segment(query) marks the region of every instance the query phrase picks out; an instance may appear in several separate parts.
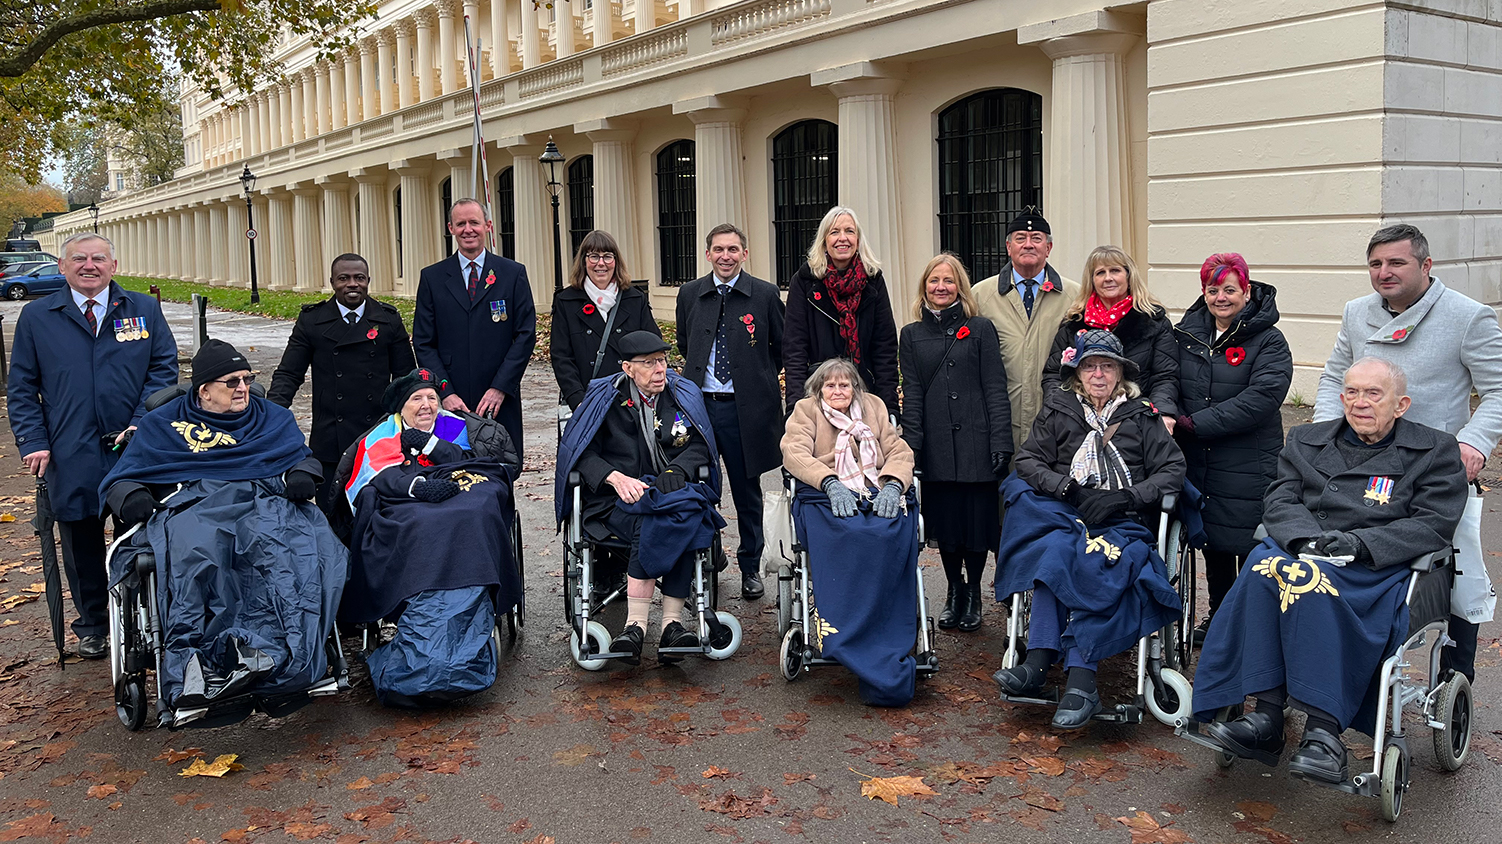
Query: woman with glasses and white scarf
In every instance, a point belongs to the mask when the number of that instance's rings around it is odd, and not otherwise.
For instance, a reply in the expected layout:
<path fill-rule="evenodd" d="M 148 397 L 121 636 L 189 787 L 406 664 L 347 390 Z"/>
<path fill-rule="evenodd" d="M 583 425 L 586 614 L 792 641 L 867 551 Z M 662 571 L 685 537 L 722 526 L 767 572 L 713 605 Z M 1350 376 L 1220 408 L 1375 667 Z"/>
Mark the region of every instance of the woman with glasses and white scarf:
<path fill-rule="evenodd" d="M 614 376 L 620 372 L 622 357 L 618 344 L 624 336 L 636 331 L 647 331 L 661 337 L 647 294 L 634 286 L 624 257 L 616 240 L 607 232 L 595 230 L 584 236 L 574 258 L 565 286 L 554 297 L 549 345 L 550 361 L 564 401 L 572 411 L 582 402 L 588 382 L 601 376 Z"/>

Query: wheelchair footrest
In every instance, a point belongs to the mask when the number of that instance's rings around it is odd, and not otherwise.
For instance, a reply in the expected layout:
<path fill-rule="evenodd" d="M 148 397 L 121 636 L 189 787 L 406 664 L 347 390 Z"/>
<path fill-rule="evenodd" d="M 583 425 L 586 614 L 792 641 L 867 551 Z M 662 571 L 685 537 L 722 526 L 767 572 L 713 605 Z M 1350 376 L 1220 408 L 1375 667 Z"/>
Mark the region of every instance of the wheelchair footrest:
<path fill-rule="evenodd" d="M 1112 723 L 1135 724 L 1141 723 L 1143 719 L 1143 707 L 1131 704 L 1117 704 L 1106 708 L 1093 716 L 1092 720 Z M 1059 688 L 1053 687 L 1038 696 L 1017 696 L 1001 693 L 1002 700 L 1012 703 L 1043 706 L 1057 706 L 1059 702 Z"/>
<path fill-rule="evenodd" d="M 703 645 L 696 647 L 659 647 L 656 652 L 659 656 L 663 655 L 676 656 L 680 655 L 695 656 L 702 656 L 706 654 L 707 650 Z"/>
<path fill-rule="evenodd" d="M 1333 783 L 1303 776 L 1298 773 L 1290 771 L 1290 776 L 1299 780 L 1357 796 L 1374 797 L 1380 793 L 1380 778 L 1372 776 L 1369 772 L 1359 776 L 1362 780 L 1361 784 L 1356 783 L 1356 778 L 1349 779 L 1339 783 Z"/>

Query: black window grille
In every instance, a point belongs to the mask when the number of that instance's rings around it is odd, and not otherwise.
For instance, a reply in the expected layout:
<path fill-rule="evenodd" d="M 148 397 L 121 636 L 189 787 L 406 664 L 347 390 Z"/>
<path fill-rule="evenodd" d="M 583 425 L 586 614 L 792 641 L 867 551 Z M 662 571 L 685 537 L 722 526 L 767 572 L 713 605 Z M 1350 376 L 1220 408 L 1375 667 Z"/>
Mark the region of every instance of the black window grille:
<path fill-rule="evenodd" d="M 506 167 L 496 175 L 496 209 L 498 237 L 503 257 L 515 260 L 515 225 L 516 219 L 515 208 L 514 173 L 513 167 Z"/>
<path fill-rule="evenodd" d="M 448 232 L 448 225 L 451 207 L 454 199 L 452 189 L 452 178 L 444 178 L 441 183 L 440 189 L 441 195 L 440 205 L 443 215 L 440 227 L 445 246 L 445 256 L 454 252 L 454 244 L 452 235 Z"/>
<path fill-rule="evenodd" d="M 1014 89 L 996 89 L 973 94 L 939 113 L 938 124 L 940 248 L 959 254 L 975 281 L 997 274 L 1006 263 L 1005 230 L 1008 221 L 1026 206 L 1043 207 L 1042 186 L 1043 171 L 1041 95 Z"/>
<path fill-rule="evenodd" d="M 594 229 L 593 178 L 593 159 L 591 154 L 577 158 L 567 166 L 567 183 L 569 207 L 569 227 L 570 249 L 565 261 L 577 252 L 580 244 L 585 236 Z"/>
<path fill-rule="evenodd" d="M 773 221 L 776 252 L 776 281 L 784 288 L 805 259 L 822 217 L 837 201 L 838 126 L 824 120 L 806 120 L 788 127 L 774 138 L 772 159 L 774 200 Z"/>
<path fill-rule="evenodd" d="M 658 236 L 663 285 L 677 286 L 697 278 L 696 255 L 695 147 L 693 140 L 680 140 L 669 145 L 656 156 L 658 196 Z"/>
<path fill-rule="evenodd" d="M 401 187 L 396 187 L 393 192 L 393 209 L 395 222 L 397 275 L 404 278 L 403 253 L 403 221 Z"/>

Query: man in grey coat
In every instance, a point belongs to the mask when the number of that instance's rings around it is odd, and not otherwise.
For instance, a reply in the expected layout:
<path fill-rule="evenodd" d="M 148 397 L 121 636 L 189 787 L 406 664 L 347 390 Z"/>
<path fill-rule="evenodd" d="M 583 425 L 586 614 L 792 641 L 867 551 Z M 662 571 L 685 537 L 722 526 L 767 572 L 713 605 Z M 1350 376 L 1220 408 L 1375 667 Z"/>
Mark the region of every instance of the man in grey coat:
<path fill-rule="evenodd" d="M 782 368 L 782 342 L 785 308 L 776 286 L 742 271 L 748 255 L 744 233 L 728 222 L 712 229 L 706 239 L 706 257 L 714 271 L 680 288 L 676 304 L 677 348 L 686 360 L 682 375 L 701 388 L 736 509 L 740 541 L 737 556 L 742 575 L 742 598 L 756 600 L 765 593 L 759 574 L 763 548 L 763 498 L 759 477 L 782 462 L 779 444 L 783 429 L 782 394 L 777 375 Z"/>
<path fill-rule="evenodd" d="M 1468 480 L 1474 481 L 1502 434 L 1502 333 L 1494 310 L 1446 286 L 1429 274 L 1433 263 L 1426 237 L 1414 226 L 1398 223 L 1375 232 L 1367 247 L 1368 269 L 1374 293 L 1346 303 L 1339 334 L 1320 380 L 1313 422 L 1327 421 L 1341 416 L 1340 397 L 1344 375 L 1353 360 L 1372 355 L 1397 363 L 1407 373 L 1412 406 L 1406 418 L 1456 436 Z M 1457 670 L 1473 680 L 1479 621 L 1491 620 L 1488 613 L 1467 619 L 1452 615 L 1450 634 L 1457 644 L 1445 651 L 1445 668 Z M 1473 414 L 1469 403 L 1473 390 L 1482 399 Z M 1457 544 L 1479 541 L 1479 537 L 1456 536 Z"/>

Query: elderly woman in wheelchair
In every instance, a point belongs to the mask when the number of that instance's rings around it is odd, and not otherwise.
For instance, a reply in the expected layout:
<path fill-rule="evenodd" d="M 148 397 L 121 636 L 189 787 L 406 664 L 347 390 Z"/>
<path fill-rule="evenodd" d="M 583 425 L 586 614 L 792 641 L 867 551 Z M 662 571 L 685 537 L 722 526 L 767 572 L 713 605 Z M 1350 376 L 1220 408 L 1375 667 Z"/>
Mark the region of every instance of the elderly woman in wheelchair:
<path fill-rule="evenodd" d="M 1045 395 L 1043 406 L 1002 490 L 1006 508 L 1000 548 L 997 599 L 1032 592 L 1026 659 L 993 675 L 1008 700 L 1039 703 L 1052 701 L 1042 693 L 1051 666 L 1061 658 L 1069 671 L 1052 723 L 1057 729 L 1079 729 L 1097 717 L 1123 721 L 1140 720 L 1140 707 L 1121 707 L 1106 716 L 1096 685 L 1096 661 L 1132 646 L 1180 619 L 1180 601 L 1154 545 L 1154 532 L 1138 520 L 1157 519 L 1161 499 L 1182 488 L 1186 463 L 1156 411 L 1131 380 L 1137 370 L 1114 335 L 1104 330 L 1083 331 L 1061 357 L 1065 383 Z M 1020 619 L 1014 617 L 1008 631 L 1014 639 L 1020 632 Z M 1139 693 L 1143 692 L 1143 666 L 1139 663 Z M 1153 676 L 1156 687 L 1170 672 Z"/>
<path fill-rule="evenodd" d="M 1207 634 L 1195 680 L 1194 707 L 1206 734 L 1190 734 L 1228 755 L 1276 765 L 1284 749 L 1284 708 L 1290 704 L 1308 713 L 1303 739 L 1288 763 L 1291 774 L 1360 794 L 1374 794 L 1375 775 L 1351 778 L 1341 732 L 1352 726 L 1376 736 L 1385 814 L 1395 819 L 1407 768 L 1400 715 L 1404 703 L 1423 702 L 1430 724 L 1453 723 L 1450 712 L 1431 712 L 1434 697 L 1450 701 L 1458 690 L 1469 709 L 1469 689 L 1458 689 L 1464 677 L 1439 677 L 1436 659 L 1430 670 L 1432 689 L 1406 690 L 1411 680 L 1398 664 L 1405 651 L 1421 647 L 1431 621 L 1417 601 L 1439 584 L 1442 623 L 1448 607 L 1448 563 L 1442 561 L 1434 577 L 1419 573 L 1436 567 L 1430 555 L 1446 556 L 1467 498 L 1466 477 L 1455 437 L 1401 418 L 1410 405 L 1403 370 L 1386 360 L 1365 357 L 1347 369 L 1342 397 L 1344 418 L 1292 428 L 1280 460 L 1278 477 L 1265 495 L 1264 525 L 1268 538 L 1252 552 Z M 1452 737 L 1435 735 L 1442 763 L 1458 764 Z M 1221 710 L 1238 711 L 1248 695 L 1257 701 L 1254 710 L 1229 721 L 1214 720 Z M 1392 722 L 1383 730 L 1385 703 L 1392 703 Z"/>

